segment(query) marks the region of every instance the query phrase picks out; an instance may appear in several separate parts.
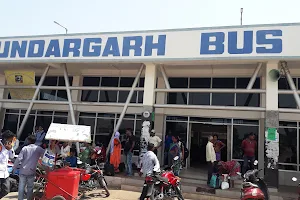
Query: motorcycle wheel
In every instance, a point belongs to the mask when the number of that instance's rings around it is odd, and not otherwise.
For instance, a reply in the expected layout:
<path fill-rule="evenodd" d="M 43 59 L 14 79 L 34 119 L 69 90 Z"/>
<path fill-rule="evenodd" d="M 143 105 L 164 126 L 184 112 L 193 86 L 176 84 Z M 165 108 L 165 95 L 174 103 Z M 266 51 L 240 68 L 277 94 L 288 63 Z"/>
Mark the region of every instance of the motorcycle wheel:
<path fill-rule="evenodd" d="M 58 196 L 53 197 L 51 200 L 67 200 L 62 196 L 58 195 Z"/>
<path fill-rule="evenodd" d="M 184 200 L 184 198 L 183 197 L 179 186 L 175 186 L 177 187 L 174 187 L 177 197 L 178 200 Z"/>
<path fill-rule="evenodd" d="M 98 177 L 98 181 L 101 187 L 105 190 L 106 194 L 106 197 L 109 197 L 110 195 L 110 193 L 108 189 L 107 184 L 104 177 L 100 177 L 99 179 Z"/>

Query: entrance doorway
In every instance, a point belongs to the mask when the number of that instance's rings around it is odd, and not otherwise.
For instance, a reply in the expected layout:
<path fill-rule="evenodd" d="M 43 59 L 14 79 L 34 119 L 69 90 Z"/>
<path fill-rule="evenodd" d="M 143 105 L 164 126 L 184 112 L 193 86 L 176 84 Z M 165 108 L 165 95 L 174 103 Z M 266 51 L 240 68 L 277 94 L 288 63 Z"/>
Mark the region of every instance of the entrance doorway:
<path fill-rule="evenodd" d="M 208 140 L 208 136 L 212 135 L 218 135 L 219 140 L 223 142 L 226 146 L 227 144 L 227 125 L 219 125 L 207 124 L 195 123 L 191 123 L 190 126 L 190 166 L 194 168 L 205 168 L 206 164 L 206 147 Z M 227 160 L 227 147 L 226 147 L 222 149 L 221 155 L 221 159 L 225 161 Z"/>

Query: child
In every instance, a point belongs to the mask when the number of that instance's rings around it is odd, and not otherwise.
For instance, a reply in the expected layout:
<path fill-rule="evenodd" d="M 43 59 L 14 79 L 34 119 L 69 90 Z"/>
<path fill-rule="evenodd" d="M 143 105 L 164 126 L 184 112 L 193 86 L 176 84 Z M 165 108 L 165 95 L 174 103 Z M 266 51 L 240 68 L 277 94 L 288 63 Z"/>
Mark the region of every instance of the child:
<path fill-rule="evenodd" d="M 77 157 L 75 155 L 76 153 L 74 149 L 71 149 L 70 152 L 70 157 L 69 155 L 66 159 L 66 163 L 67 161 L 70 165 L 70 167 L 77 167 Z"/>

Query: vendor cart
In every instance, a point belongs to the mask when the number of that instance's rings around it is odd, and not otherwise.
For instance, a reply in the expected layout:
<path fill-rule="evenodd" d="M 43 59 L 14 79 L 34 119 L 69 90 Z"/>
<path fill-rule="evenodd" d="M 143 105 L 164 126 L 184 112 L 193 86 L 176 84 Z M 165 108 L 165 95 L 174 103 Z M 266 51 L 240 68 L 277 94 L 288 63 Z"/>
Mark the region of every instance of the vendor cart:
<path fill-rule="evenodd" d="M 66 167 L 57 169 L 53 168 L 47 168 L 46 173 L 41 174 L 37 174 L 38 177 L 43 178 L 45 182 L 44 186 L 34 193 L 33 199 L 38 200 L 75 200 L 80 199 L 81 195 L 78 191 L 80 180 L 80 171 L 72 168 Z M 52 123 L 49 128 L 45 138 L 47 140 L 53 140 L 67 142 L 78 142 L 91 143 L 91 127 L 89 126 L 76 125 L 62 124 Z M 43 161 L 48 159 L 46 157 Z"/>

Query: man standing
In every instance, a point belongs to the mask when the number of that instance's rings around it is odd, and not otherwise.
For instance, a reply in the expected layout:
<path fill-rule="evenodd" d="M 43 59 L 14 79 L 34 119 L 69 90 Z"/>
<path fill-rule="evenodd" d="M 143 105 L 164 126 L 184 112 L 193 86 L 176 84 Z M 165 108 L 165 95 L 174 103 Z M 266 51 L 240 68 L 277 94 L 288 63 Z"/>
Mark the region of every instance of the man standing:
<path fill-rule="evenodd" d="M 156 133 L 154 129 L 152 129 L 150 135 L 149 142 L 147 143 L 151 143 L 154 144 L 154 149 L 153 151 L 157 157 L 158 147 L 159 149 L 162 145 L 162 141 L 159 137 L 155 135 Z"/>
<path fill-rule="evenodd" d="M 148 153 L 144 154 L 143 158 L 140 172 L 140 176 L 143 174 L 147 176 L 148 175 L 156 174 L 160 172 L 160 165 L 156 155 L 155 155 L 153 151 L 155 150 L 155 145 L 151 143 L 148 143 L 147 152 Z M 143 189 L 142 193 L 140 197 L 140 200 L 144 200 L 146 197 L 147 191 L 147 187 L 144 186 Z"/>
<path fill-rule="evenodd" d="M 32 199 L 33 189 L 34 183 L 37 164 L 38 161 L 40 157 L 44 154 L 45 150 L 39 146 L 36 145 L 36 136 L 32 135 L 31 134 L 28 138 L 29 145 L 24 147 L 21 151 L 16 160 L 13 167 L 14 170 L 18 168 L 20 169 L 19 174 L 19 183 L 18 196 L 18 200 L 23 200 L 24 198 L 24 191 L 26 184 L 27 186 L 27 199 Z"/>
<path fill-rule="evenodd" d="M 11 131 L 7 130 L 2 133 L 2 140 L 0 140 L 0 199 L 7 195 L 10 191 L 10 185 L 8 167 L 7 169 L 8 161 L 9 159 L 13 159 L 14 158 L 13 143 L 15 136 Z"/>
<path fill-rule="evenodd" d="M 208 137 L 208 142 L 206 146 L 206 157 L 208 168 L 208 177 L 207 182 L 208 186 L 210 183 L 210 179 L 211 181 L 212 174 L 214 170 L 214 164 L 216 160 L 216 156 L 213 143 L 213 137 L 211 136 Z"/>
<path fill-rule="evenodd" d="M 135 138 L 132 134 L 132 130 L 133 129 L 129 128 L 127 129 L 126 130 L 126 140 L 124 150 L 125 157 L 125 161 L 126 175 L 131 176 L 133 175 L 132 166 L 132 162 L 133 150 L 135 146 Z"/>
<path fill-rule="evenodd" d="M 256 152 L 257 142 L 255 141 L 255 137 L 254 133 L 251 132 L 246 139 L 243 140 L 242 143 L 241 147 L 243 151 L 244 155 L 243 159 L 244 159 L 242 171 L 243 174 L 245 174 L 248 168 L 249 160 L 250 162 L 250 166 L 252 170 L 254 167 L 255 154 Z"/>
<path fill-rule="evenodd" d="M 38 128 L 36 128 L 37 130 L 35 134 L 36 138 L 36 142 L 34 143 L 38 146 L 41 146 L 43 144 L 45 136 L 46 136 L 46 134 L 44 130 L 41 126 L 38 126 Z"/>

